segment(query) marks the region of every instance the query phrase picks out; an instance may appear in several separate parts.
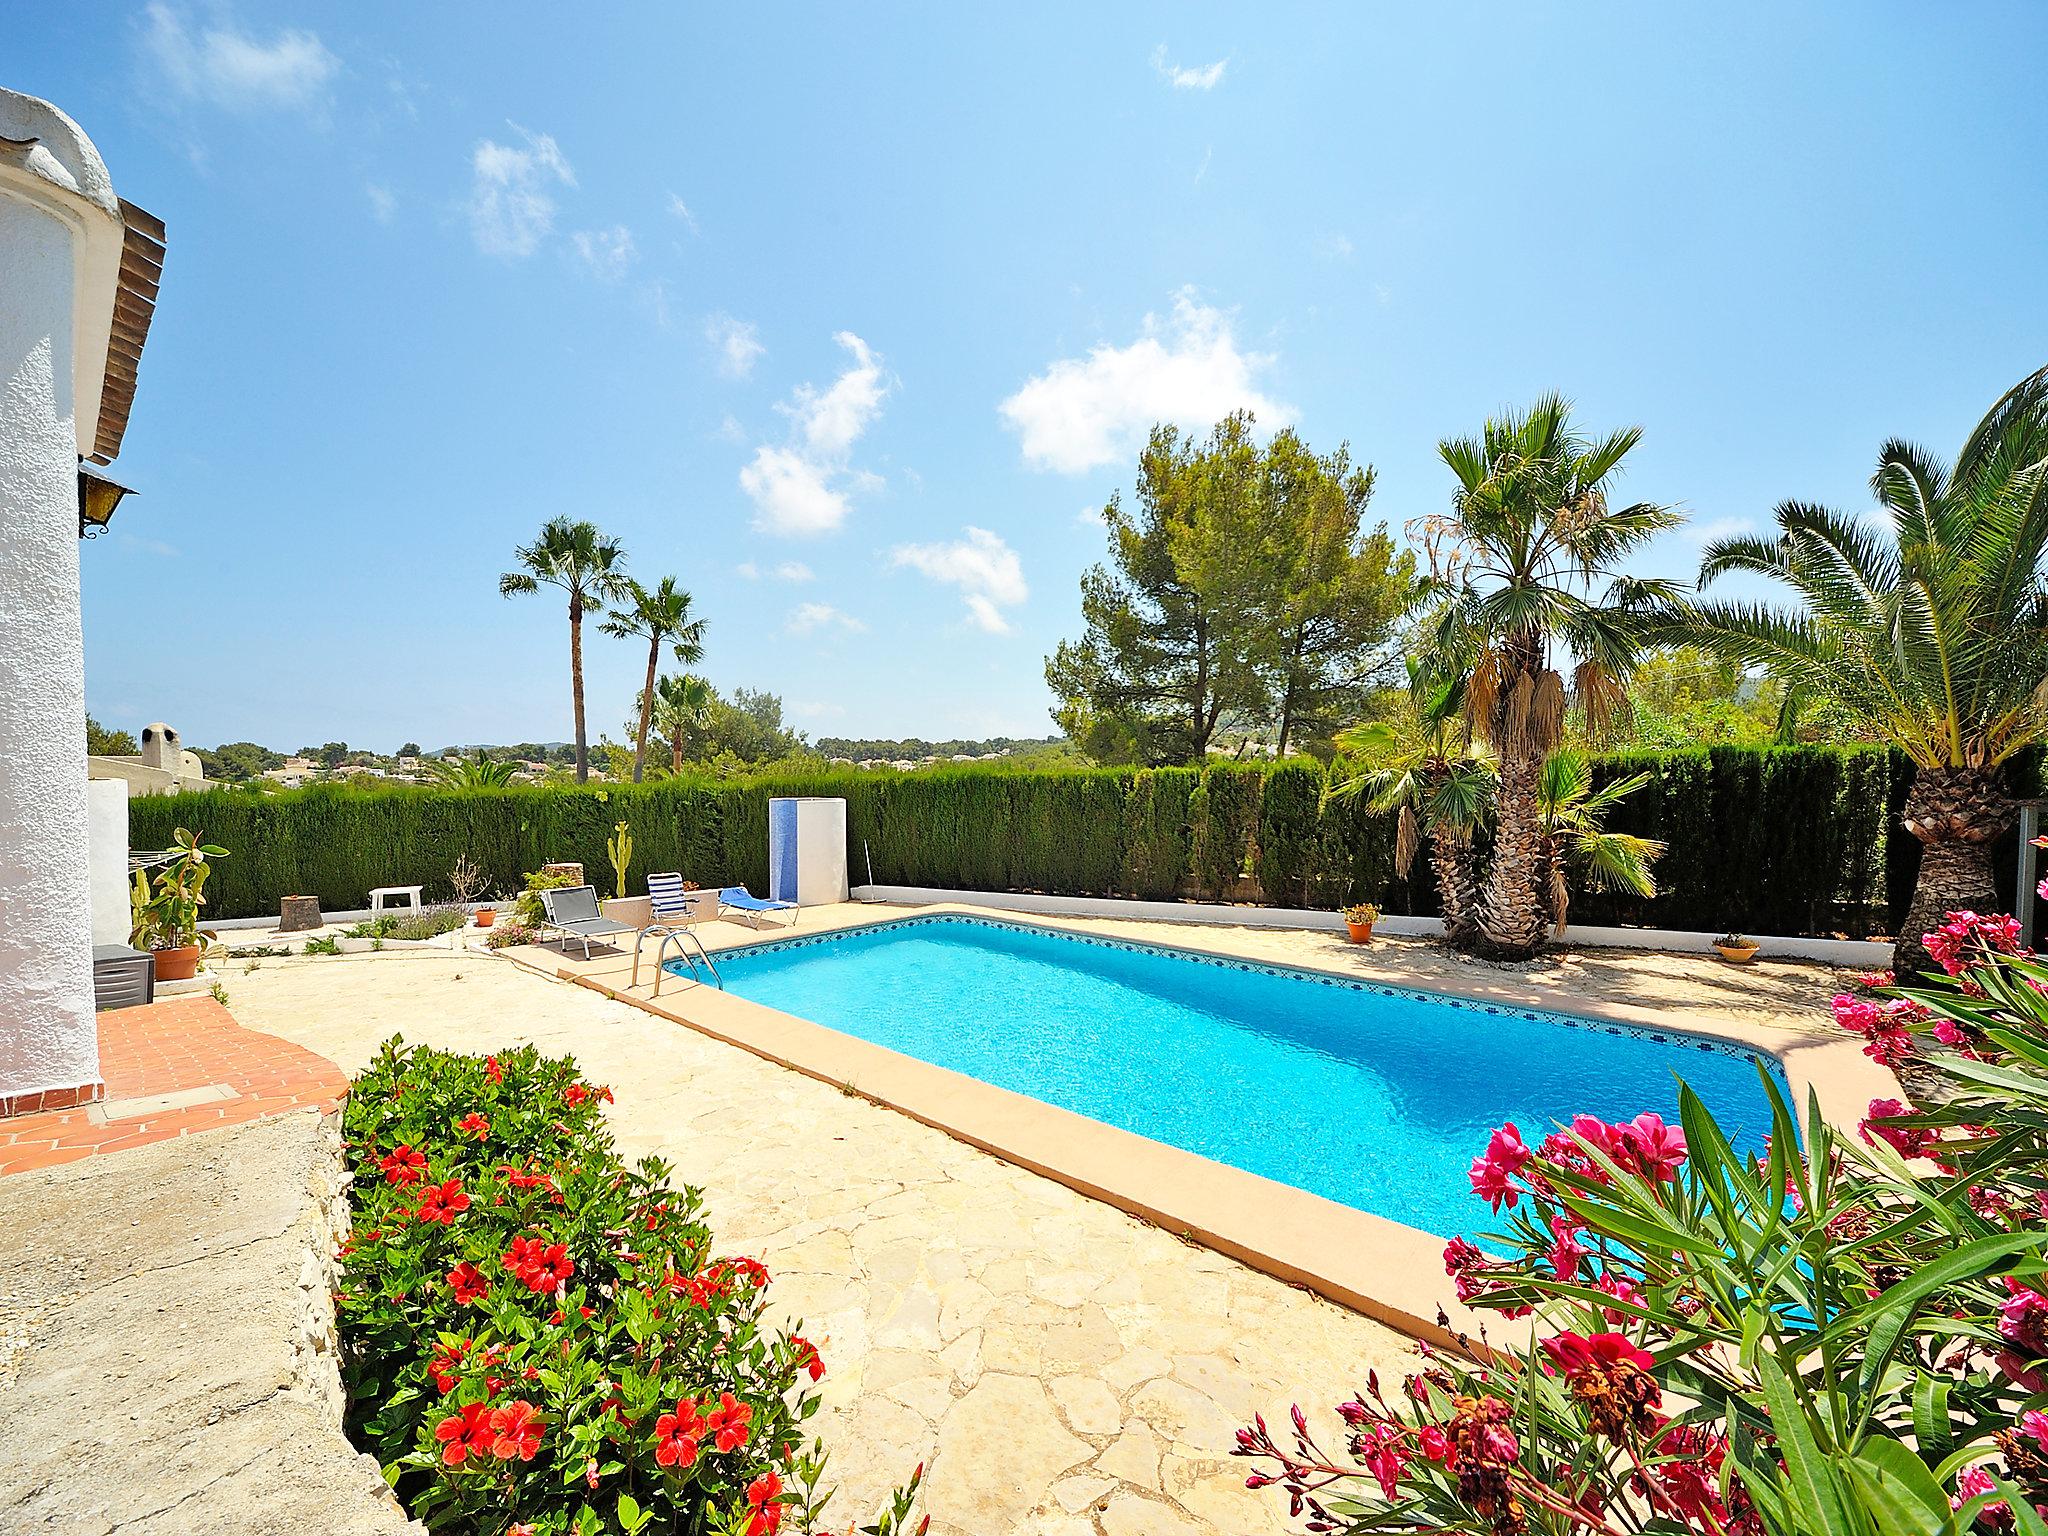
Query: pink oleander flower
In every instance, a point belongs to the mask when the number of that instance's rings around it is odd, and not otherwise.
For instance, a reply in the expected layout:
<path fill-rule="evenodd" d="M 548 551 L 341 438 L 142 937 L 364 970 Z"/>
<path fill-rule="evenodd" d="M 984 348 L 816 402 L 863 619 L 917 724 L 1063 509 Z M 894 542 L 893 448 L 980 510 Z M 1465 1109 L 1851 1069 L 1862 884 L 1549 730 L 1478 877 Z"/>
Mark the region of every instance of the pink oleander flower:
<path fill-rule="evenodd" d="M 1618 1150 L 1616 1161 L 1645 1178 L 1660 1182 L 1672 1181 L 1687 1157 L 1687 1144 L 1682 1129 L 1667 1125 L 1658 1114 L 1645 1112 L 1626 1123 L 1613 1126 L 1614 1144 Z"/>
<path fill-rule="evenodd" d="M 1357 1437 L 1354 1449 L 1359 1460 L 1375 1478 L 1385 1499 L 1391 1502 L 1398 1497 L 1399 1484 L 1410 1458 L 1404 1433 L 1392 1423 L 1380 1423 Z"/>
<path fill-rule="evenodd" d="M 1559 1281 L 1570 1281 L 1576 1277 L 1581 1261 L 1591 1250 L 1578 1240 L 1578 1233 L 1584 1230 L 1583 1225 L 1565 1214 L 1552 1216 L 1550 1223 L 1552 1241 L 1549 1257 L 1554 1275 Z"/>
<path fill-rule="evenodd" d="M 1642 1307 L 1645 1300 L 1643 1293 L 1628 1277 L 1605 1271 L 1596 1281 L 1596 1288 L 1614 1298 L 1616 1302 L 1626 1306 Z M 1625 1326 L 1633 1315 L 1616 1307 L 1602 1307 L 1602 1318 L 1613 1327 Z"/>
<path fill-rule="evenodd" d="M 1471 1187 L 1497 1210 L 1504 1204 L 1512 1206 L 1518 1202 L 1521 1190 L 1509 1181 L 1520 1172 L 1533 1155 L 1523 1142 L 1517 1127 L 1510 1121 L 1494 1131 L 1483 1155 L 1473 1161 L 1470 1171 Z"/>
<path fill-rule="evenodd" d="M 2019 954 L 2019 923 L 2014 917 L 1986 915 L 1964 910 L 1949 913 L 1939 929 L 1922 935 L 1922 942 L 1929 954 L 1949 975 L 1954 976 L 1995 953 Z"/>

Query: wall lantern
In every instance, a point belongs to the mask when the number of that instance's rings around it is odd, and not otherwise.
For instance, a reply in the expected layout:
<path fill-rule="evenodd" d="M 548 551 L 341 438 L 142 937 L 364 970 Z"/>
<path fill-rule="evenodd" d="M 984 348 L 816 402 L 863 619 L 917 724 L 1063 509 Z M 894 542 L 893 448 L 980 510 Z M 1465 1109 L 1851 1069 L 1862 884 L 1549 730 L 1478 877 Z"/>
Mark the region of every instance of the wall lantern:
<path fill-rule="evenodd" d="M 106 528 L 123 498 L 132 493 L 131 489 L 110 477 L 97 467 L 81 461 L 78 472 L 79 533 L 81 538 L 93 538 Z"/>

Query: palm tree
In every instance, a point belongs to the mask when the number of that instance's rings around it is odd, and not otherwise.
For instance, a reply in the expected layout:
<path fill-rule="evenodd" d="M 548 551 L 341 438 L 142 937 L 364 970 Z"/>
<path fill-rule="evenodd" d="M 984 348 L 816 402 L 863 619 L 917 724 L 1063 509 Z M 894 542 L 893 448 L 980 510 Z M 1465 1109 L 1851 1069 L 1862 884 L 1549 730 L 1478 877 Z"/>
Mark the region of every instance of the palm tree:
<path fill-rule="evenodd" d="M 1433 643 L 1439 657 L 1473 657 L 1465 692 L 1466 719 L 1497 758 L 1496 843 L 1479 904 L 1475 945 L 1485 954 L 1519 959 L 1541 947 L 1546 924 L 1544 837 L 1540 806 L 1542 764 L 1561 741 L 1568 703 L 1575 700 L 1594 732 L 1627 714 L 1626 679 L 1650 637 L 1656 607 L 1676 600 L 1673 584 L 1618 575 L 1619 561 L 1648 538 L 1680 521 L 1673 510 L 1647 502 L 1612 508 L 1607 491 L 1641 430 L 1631 426 L 1594 441 L 1572 428 L 1567 400 L 1551 393 L 1524 412 L 1489 420 L 1478 437 L 1442 441 L 1439 453 L 1458 479 L 1451 514 L 1422 524 L 1432 570 L 1424 593 L 1436 599 Z M 1560 647 L 1575 663 L 1570 689 L 1551 661 Z"/>
<path fill-rule="evenodd" d="M 1544 763 L 1539 797 L 1543 828 L 1543 887 L 1547 912 L 1557 936 L 1566 928 L 1572 876 L 1595 892 L 1622 890 L 1648 899 L 1658 891 L 1650 866 L 1665 851 L 1663 842 L 1604 829 L 1604 818 L 1619 802 L 1652 779 L 1644 772 L 1593 790 L 1591 766 L 1583 753 L 1567 748 L 1552 752 Z"/>
<path fill-rule="evenodd" d="M 1369 722 L 1338 733 L 1334 742 L 1340 752 L 1378 766 L 1329 788 L 1329 799 L 1363 794 L 1374 814 L 1398 813 L 1394 860 L 1397 876 L 1408 879 L 1425 835 L 1429 842 L 1447 942 L 1466 944 L 1475 930 L 1478 886 L 1473 835 L 1491 803 L 1494 774 L 1489 760 L 1471 741 L 1464 719 L 1464 678 L 1436 679 L 1427 663 L 1413 657 L 1407 662 L 1414 726 L 1407 730 L 1385 721 Z"/>
<path fill-rule="evenodd" d="M 680 772 L 683 764 L 686 738 L 703 724 L 716 695 L 706 679 L 690 674 L 664 676 L 658 682 L 653 724 L 660 734 L 669 741 L 672 757 L 672 772 Z"/>
<path fill-rule="evenodd" d="M 658 666 L 662 644 L 671 643 L 676 661 L 687 668 L 702 659 L 705 619 L 690 617 L 691 593 L 678 588 L 673 577 L 665 577 L 651 590 L 631 578 L 625 578 L 622 601 L 599 626 L 605 634 L 617 638 L 647 638 L 649 646 L 646 680 L 641 694 L 632 778 L 635 783 L 642 782 L 650 722 L 654 709 Z"/>
<path fill-rule="evenodd" d="M 482 788 L 503 787 L 510 784 L 517 769 L 513 763 L 495 760 L 480 749 L 473 759 L 438 759 L 426 765 L 429 773 L 435 781 L 446 786 L 460 788 Z"/>
<path fill-rule="evenodd" d="M 1687 627 L 1697 643 L 1771 672 L 1795 696 L 1820 701 L 1905 754 L 1917 769 L 1904 809 L 1904 825 L 1923 845 L 1917 884 L 1894 950 L 1894 969 L 1901 977 L 1932 968 L 1920 937 L 1955 909 L 1990 910 L 1997 906 L 1987 848 L 2015 819 L 2000 766 L 2025 746 L 2048 737 L 2048 590 L 2042 575 L 2048 546 L 2048 368 L 2026 377 L 1992 407 L 1949 466 L 1916 444 L 1885 443 L 1870 485 L 1891 527 L 1796 501 L 1775 508 L 1778 537 L 1718 540 L 1702 553 L 1701 586 L 1732 570 L 1784 582 L 1801 600 L 1792 610 L 1750 602 L 1700 603 L 1686 612 Z"/>
<path fill-rule="evenodd" d="M 591 522 L 557 516 L 545 523 L 533 545 L 516 548 L 515 555 L 523 569 L 500 576 L 501 596 L 535 593 L 544 584 L 557 587 L 568 595 L 575 746 L 575 775 L 579 784 L 589 779 L 582 658 L 582 623 L 585 610 L 619 600 L 625 592 L 624 555 L 622 544 L 602 534 Z"/>

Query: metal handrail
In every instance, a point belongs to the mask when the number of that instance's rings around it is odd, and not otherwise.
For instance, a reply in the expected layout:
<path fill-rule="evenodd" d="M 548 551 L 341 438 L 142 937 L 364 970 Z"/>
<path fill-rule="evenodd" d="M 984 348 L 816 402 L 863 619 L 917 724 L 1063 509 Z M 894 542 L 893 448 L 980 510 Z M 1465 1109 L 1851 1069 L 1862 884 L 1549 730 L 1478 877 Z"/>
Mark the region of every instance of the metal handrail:
<path fill-rule="evenodd" d="M 658 947 L 653 996 L 659 997 L 669 945 L 672 941 L 676 942 L 679 954 L 689 966 L 693 980 L 700 980 L 697 976 L 697 963 L 700 958 L 711 976 L 713 984 L 720 990 L 724 991 L 722 978 L 708 950 L 689 927 L 666 930 Z M 694 955 L 685 946 L 685 942 L 696 950 Z"/>

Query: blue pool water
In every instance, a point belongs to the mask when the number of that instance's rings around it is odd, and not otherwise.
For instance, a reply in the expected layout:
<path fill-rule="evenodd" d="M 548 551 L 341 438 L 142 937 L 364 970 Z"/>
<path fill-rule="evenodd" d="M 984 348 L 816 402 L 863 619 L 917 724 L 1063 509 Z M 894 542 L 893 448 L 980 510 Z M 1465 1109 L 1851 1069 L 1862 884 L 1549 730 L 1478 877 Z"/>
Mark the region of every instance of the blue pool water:
<path fill-rule="evenodd" d="M 922 917 L 838 935 L 793 939 L 720 955 L 727 991 L 923 1060 L 1429 1232 L 1475 1235 L 1493 1224 L 1486 1204 L 1470 1192 L 1467 1171 L 1494 1126 L 1512 1119 L 1530 1143 L 1577 1112 L 1617 1121 L 1649 1109 L 1676 1121 L 1676 1077 L 1683 1076 L 1741 1148 L 1756 1150 L 1769 1127 L 1768 1106 L 1749 1053 L 1731 1045 L 1411 992 L 1148 946 L 1081 938 L 994 919 Z"/>

